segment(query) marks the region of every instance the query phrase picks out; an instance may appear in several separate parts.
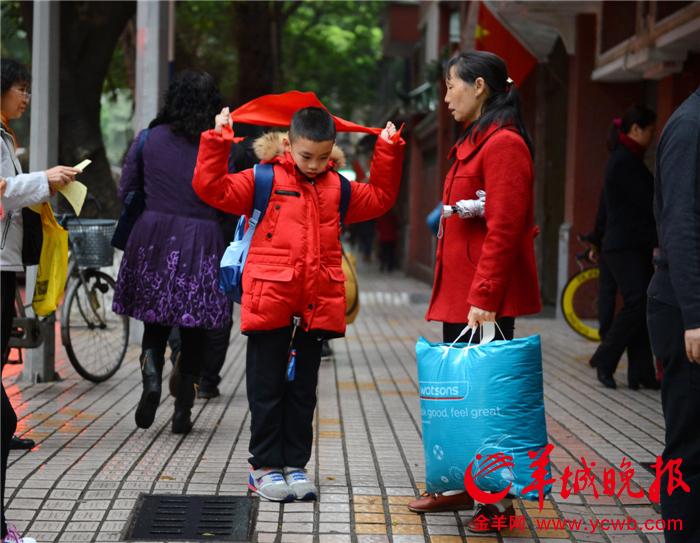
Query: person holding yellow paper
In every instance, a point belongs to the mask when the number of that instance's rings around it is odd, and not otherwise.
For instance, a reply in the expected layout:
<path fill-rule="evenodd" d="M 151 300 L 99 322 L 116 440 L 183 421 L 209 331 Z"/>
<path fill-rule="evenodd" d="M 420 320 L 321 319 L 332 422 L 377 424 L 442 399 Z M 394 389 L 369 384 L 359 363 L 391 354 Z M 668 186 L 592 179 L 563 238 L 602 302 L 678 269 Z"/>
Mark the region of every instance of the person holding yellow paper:
<path fill-rule="evenodd" d="M 0 335 L 1 343 L 0 352 L 4 355 L 8 346 L 14 313 L 16 273 L 24 270 L 25 265 L 38 264 L 43 240 L 41 216 L 27 208 L 47 201 L 59 189 L 74 181 L 78 169 L 62 166 L 57 166 L 48 170 L 24 174 L 15 153 L 16 143 L 14 135 L 8 124 L 8 120 L 21 118 L 29 102 L 31 77 L 27 68 L 15 60 L 2 59 L 0 68 L 2 77 L 0 103 L 2 122 L 0 133 L 2 159 L 1 166 L 5 189 L 2 195 L 2 218 L 0 222 L 0 276 L 1 296 Z M 6 471 L 10 445 L 17 423 L 16 415 L 2 386 L 1 424 L 2 462 L 2 519 L 0 523 L 2 541 L 9 535 L 4 515 L 4 495 Z M 10 536 L 20 543 L 34 543 L 33 539 L 19 537 L 19 533 L 11 532 Z"/>

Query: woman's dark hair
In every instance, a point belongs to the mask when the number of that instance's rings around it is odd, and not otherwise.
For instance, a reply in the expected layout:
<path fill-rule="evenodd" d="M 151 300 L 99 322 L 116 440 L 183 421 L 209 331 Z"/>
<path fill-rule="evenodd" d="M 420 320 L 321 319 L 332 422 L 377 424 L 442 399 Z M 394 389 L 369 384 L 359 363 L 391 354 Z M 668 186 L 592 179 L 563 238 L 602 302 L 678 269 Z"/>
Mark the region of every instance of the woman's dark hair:
<path fill-rule="evenodd" d="M 1 80 L 1 91 L 4 95 L 6 91 L 10 90 L 15 83 L 22 83 L 31 84 L 31 75 L 28 69 L 22 64 L 16 60 L 3 58 L 0 62 Z"/>
<path fill-rule="evenodd" d="M 614 121 L 609 131 L 607 146 L 610 152 L 613 152 L 617 147 L 619 143 L 619 134 L 628 134 L 636 123 L 642 129 L 646 128 L 650 125 L 656 123 L 656 114 L 645 106 L 635 105 L 627 109 L 621 118 Z"/>
<path fill-rule="evenodd" d="M 460 144 L 468 137 L 473 139 L 494 124 L 498 126 L 512 125 L 522 136 L 532 157 L 535 153 L 532 140 L 523 122 L 519 94 L 515 86 L 508 82 L 508 72 L 504 61 L 495 54 L 483 51 L 468 51 L 450 59 L 445 66 L 444 73 L 445 78 L 449 80 L 451 76 L 451 69 L 455 67 L 455 74 L 463 81 L 472 85 L 479 77 L 483 79 L 489 90 L 489 95 L 483 105 L 481 116 L 467 127 L 459 140 Z"/>
<path fill-rule="evenodd" d="M 201 133 L 215 127 L 215 116 L 220 113 L 223 106 L 223 99 L 212 76 L 205 72 L 186 70 L 179 74 L 171 83 L 165 95 L 165 104 L 154 120 L 150 123 L 149 128 L 164 124 L 169 124 L 172 132 L 183 135 L 192 143 L 199 143 Z"/>

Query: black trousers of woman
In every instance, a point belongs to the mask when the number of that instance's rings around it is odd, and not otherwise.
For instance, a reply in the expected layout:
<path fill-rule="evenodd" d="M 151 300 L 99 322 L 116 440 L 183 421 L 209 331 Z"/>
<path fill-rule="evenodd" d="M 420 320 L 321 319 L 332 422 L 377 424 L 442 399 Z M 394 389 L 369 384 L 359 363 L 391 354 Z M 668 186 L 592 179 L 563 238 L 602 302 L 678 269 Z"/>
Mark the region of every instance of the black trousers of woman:
<path fill-rule="evenodd" d="M 627 350 L 629 362 L 628 371 L 628 381 L 631 386 L 642 384 L 646 386 L 652 386 L 656 383 L 653 358 L 647 326 L 646 311 L 647 296 L 646 292 L 654 272 L 652 260 L 652 251 L 644 249 L 618 251 L 606 251 L 605 258 L 608 266 L 620 290 L 623 300 L 623 307 L 614 318 L 613 323 L 591 360 L 591 365 L 597 368 L 600 375 L 611 377 L 614 373 L 625 350 Z"/>
<path fill-rule="evenodd" d="M 183 326 L 179 328 L 180 332 L 181 347 L 180 371 L 185 374 L 199 376 L 202 365 L 201 354 L 205 344 L 206 330 L 202 328 L 189 328 Z M 161 360 L 164 358 L 165 352 L 172 327 L 153 323 L 144 323 L 144 332 L 142 342 L 142 350 L 145 351 L 149 349 L 155 350 Z"/>
<path fill-rule="evenodd" d="M 2 493 L 1 498 L 2 502 L 1 535 L 3 541 L 7 534 L 7 530 L 4 513 L 6 473 L 11 441 L 17 426 L 17 418 L 3 385 L 1 386 L 1 427 L 0 431 L 1 443 L 1 485 Z M 2 271 L 0 279 L 1 298 L 0 303 L 1 310 L 0 319 L 0 352 L 4 353 L 8 347 L 14 314 L 16 273 Z"/>

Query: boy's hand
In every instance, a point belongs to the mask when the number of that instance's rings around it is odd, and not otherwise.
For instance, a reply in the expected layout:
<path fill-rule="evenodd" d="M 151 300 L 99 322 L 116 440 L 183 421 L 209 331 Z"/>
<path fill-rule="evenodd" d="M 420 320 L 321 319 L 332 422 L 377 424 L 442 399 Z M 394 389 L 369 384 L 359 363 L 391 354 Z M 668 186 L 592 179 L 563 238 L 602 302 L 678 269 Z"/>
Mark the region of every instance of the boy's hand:
<path fill-rule="evenodd" d="M 396 134 L 396 128 L 394 124 L 390 122 L 388 122 L 385 129 L 383 129 L 380 135 L 382 139 L 383 139 L 392 145 L 394 143 L 391 137 Z"/>
<path fill-rule="evenodd" d="M 218 134 L 222 134 L 222 128 L 230 126 L 230 111 L 228 107 L 224 107 L 219 115 L 215 116 L 215 130 Z"/>

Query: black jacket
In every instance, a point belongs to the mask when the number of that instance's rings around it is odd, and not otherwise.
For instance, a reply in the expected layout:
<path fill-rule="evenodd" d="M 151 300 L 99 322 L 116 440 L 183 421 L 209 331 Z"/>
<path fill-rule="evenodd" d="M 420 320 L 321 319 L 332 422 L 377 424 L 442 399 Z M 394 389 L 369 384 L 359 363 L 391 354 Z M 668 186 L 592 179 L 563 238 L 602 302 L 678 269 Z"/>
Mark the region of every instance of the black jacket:
<path fill-rule="evenodd" d="M 660 253 L 653 259 L 658 268 L 650 284 L 648 294 L 662 302 L 680 308 L 686 330 L 700 328 L 700 88 L 679 107 L 666 124 L 660 139 L 656 157 L 656 190 L 654 208 L 659 227 Z"/>
<path fill-rule="evenodd" d="M 605 206 L 607 217 L 604 233 L 603 251 L 616 251 L 633 249 L 650 250 L 658 246 L 656 227 L 653 210 L 654 186 L 654 177 L 641 160 L 624 144 L 620 143 L 617 148 L 609 157 L 605 172 Z"/>

